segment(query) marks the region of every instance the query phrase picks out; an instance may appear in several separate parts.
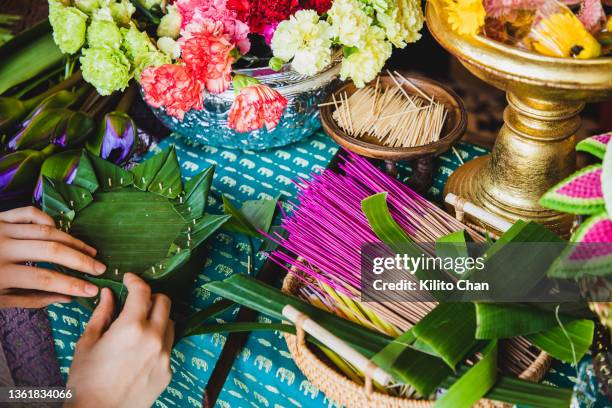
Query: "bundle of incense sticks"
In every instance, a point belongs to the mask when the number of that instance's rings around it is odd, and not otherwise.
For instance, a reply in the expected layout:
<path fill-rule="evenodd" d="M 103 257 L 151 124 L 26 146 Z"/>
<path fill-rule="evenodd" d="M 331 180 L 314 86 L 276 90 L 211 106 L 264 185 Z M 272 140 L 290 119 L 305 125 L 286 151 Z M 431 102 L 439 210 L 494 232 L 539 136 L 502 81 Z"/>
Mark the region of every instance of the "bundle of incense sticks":
<path fill-rule="evenodd" d="M 370 85 L 358 90 L 348 97 L 345 92 L 337 97 L 332 95 L 335 110 L 332 116 L 342 129 L 354 137 L 370 136 L 374 138 L 383 145 L 393 147 L 412 147 L 426 145 L 439 140 L 447 114 L 447 110 L 444 104 L 440 103 L 417 87 L 412 81 L 396 72 L 387 72 L 394 82 L 394 86 L 386 87 L 381 85 L 378 77 L 374 86 Z M 405 85 L 419 95 L 409 94 L 404 87 Z"/>
<path fill-rule="evenodd" d="M 312 279 L 305 281 L 314 293 L 319 293 L 321 302 L 333 303 L 323 285 L 351 298 L 358 298 L 360 293 L 361 253 L 364 244 L 380 242 L 370 227 L 367 219 L 361 209 L 361 200 L 379 192 L 388 192 L 387 200 L 390 212 L 394 219 L 421 248 L 426 253 L 433 254 L 435 240 L 457 230 L 466 230 L 477 243 L 485 241 L 481 235 L 458 221 L 397 180 L 387 175 L 362 157 L 350 153 L 341 158 L 340 168 L 343 174 L 329 170 L 313 175 L 310 181 L 300 180 L 298 184 L 300 191 L 298 195 L 299 202 L 290 218 L 283 220 L 283 226 L 289 234 L 285 239 L 279 235 L 273 237 L 286 251 L 279 250 L 270 254 L 271 259 L 287 269 L 294 267 Z M 367 304 L 386 321 L 403 330 L 409 328 L 433 308 L 433 303 L 415 303 L 408 306 L 404 303 L 390 303 L 384 302 Z M 286 252 L 300 255 L 298 260 Z M 422 301 L 416 297 L 414 301 Z"/>

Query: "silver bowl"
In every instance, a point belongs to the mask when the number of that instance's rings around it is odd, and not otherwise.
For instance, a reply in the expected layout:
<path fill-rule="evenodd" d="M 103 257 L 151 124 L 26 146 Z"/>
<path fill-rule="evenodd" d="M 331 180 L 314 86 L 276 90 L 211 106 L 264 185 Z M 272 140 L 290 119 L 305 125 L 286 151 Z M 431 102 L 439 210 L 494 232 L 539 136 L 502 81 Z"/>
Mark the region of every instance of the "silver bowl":
<path fill-rule="evenodd" d="M 264 128 L 252 132 L 240 133 L 229 128 L 227 123 L 228 113 L 234 99 L 234 92 L 232 88 L 218 95 L 206 94 L 204 100 L 204 107 L 201 111 L 192 110 L 186 113 L 182 121 L 166 114 L 164 108 L 151 108 L 155 115 L 171 130 L 185 137 L 206 145 L 231 149 L 258 150 L 287 145 L 309 136 L 320 127 L 318 104 L 327 98 L 339 73 L 340 67 L 339 63 L 333 63 L 323 71 L 313 76 L 300 75 L 287 65 L 277 72 L 268 68 L 240 69 L 235 72 L 255 77 L 262 83 L 274 88 L 287 98 L 288 103 L 278 126 L 270 131 Z"/>

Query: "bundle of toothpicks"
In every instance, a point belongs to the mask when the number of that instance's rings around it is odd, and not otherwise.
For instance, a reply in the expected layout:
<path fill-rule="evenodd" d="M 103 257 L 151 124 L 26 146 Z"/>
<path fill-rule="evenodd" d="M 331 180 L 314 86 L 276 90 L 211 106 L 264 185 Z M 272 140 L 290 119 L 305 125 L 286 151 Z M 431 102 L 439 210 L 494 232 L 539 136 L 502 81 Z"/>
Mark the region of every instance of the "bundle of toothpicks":
<path fill-rule="evenodd" d="M 396 71 L 392 73 L 387 71 L 395 86 L 384 87 L 380 82 L 380 76 L 376 80 L 375 85 L 369 85 L 358 90 L 349 96 L 345 92 L 338 95 L 332 95 L 333 101 L 328 103 L 334 106 L 333 118 L 343 130 L 353 137 L 360 138 L 366 136 L 376 139 L 380 144 L 391 147 L 412 147 L 426 145 L 439 140 L 448 111 L 444 105 L 425 93 L 411 81 Z M 403 85 L 404 84 L 415 93 L 408 93 Z"/>

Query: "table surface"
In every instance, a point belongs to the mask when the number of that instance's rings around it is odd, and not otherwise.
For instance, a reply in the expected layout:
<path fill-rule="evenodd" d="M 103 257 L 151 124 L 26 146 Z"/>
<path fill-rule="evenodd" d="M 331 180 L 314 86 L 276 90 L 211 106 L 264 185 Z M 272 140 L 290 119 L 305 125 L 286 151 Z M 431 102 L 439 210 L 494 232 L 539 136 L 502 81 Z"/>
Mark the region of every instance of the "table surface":
<path fill-rule="evenodd" d="M 157 152 L 171 144 L 175 145 L 183 173 L 189 178 L 210 165 L 217 165 L 208 210 L 213 213 L 221 213 L 221 193 L 238 203 L 250 199 L 271 198 L 281 193 L 285 210 L 290 211 L 289 203 L 296 192 L 291 180 L 297 177 L 307 177 L 313 171 L 322 171 L 338 149 L 337 145 L 321 132 L 293 145 L 261 152 L 227 150 L 198 145 L 174 134 L 153 147 L 151 152 Z M 337 405 L 334 401 L 330 401 L 306 379 L 293 362 L 280 332 L 259 332 L 252 334 L 233 365 L 217 402 L 218 407 L 320 407 Z M 227 338 L 223 333 L 190 337 L 179 342 L 171 355 L 174 374 L 172 382 L 155 404 L 161 407 L 199 407 L 203 391 Z M 233 274 L 246 272 L 248 248 L 245 237 L 221 230 L 207 241 L 210 249 L 204 268 L 197 281 L 190 301 L 195 310 L 209 305 L 218 299 L 200 287 L 207 282 L 222 279 Z M 63 374 L 67 376 L 75 344 L 88 318 L 88 313 L 76 304 L 51 306 L 49 313 L 58 360 Z M 429 193 L 430 198 L 439 200 L 445 180 L 460 163 L 456 154 L 450 152 L 437 159 L 438 168 L 435 182 Z M 548 378 L 552 382 L 571 386 L 577 375 L 576 370 L 563 366 L 558 370 L 553 368 Z M 464 161 L 487 152 L 483 149 L 467 144 L 458 144 L 457 151 Z M 409 177 L 409 169 L 402 167 L 399 175 L 404 180 Z M 226 322 L 235 318 L 236 309 L 221 318 Z M 259 268 L 265 259 L 259 253 L 254 268 Z M 592 400 L 588 392 L 578 396 L 585 401 Z M 259 321 L 270 322 L 266 316 L 260 316 Z M 587 360 L 581 367 L 589 367 Z M 585 381 L 585 391 L 590 390 Z"/>

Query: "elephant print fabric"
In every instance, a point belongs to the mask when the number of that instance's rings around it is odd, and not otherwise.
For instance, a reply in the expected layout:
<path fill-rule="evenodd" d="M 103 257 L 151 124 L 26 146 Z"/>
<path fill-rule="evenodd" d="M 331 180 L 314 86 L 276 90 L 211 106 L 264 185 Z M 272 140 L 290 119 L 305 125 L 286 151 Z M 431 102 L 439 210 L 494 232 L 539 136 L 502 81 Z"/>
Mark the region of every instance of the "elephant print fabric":
<path fill-rule="evenodd" d="M 184 175 L 190 176 L 211 165 L 216 165 L 212 191 L 209 197 L 208 209 L 212 213 L 222 213 L 221 193 L 238 204 L 246 200 L 273 198 L 282 193 L 281 201 L 291 199 L 296 192 L 292 179 L 309 177 L 310 172 L 323 170 L 339 147 L 321 131 L 306 140 L 279 149 L 255 152 L 220 149 L 196 144 L 177 135 L 172 135 L 151 149 L 150 156 L 174 143 Z M 245 347 L 236 360 L 217 403 L 218 407 L 289 408 L 332 407 L 336 405 L 308 381 L 293 362 L 281 334 L 277 332 L 258 332 L 251 335 Z M 225 333 L 190 337 L 180 341 L 172 352 L 173 378 L 171 384 L 155 403 L 155 407 L 200 407 L 204 388 L 226 341 Z M 247 258 L 249 251 L 246 238 L 221 230 L 208 240 L 210 250 L 203 270 L 194 285 L 191 302 L 195 310 L 208 306 L 216 300 L 216 296 L 203 289 L 202 285 L 212 280 L 221 280 L 235 273 L 245 273 L 247 269 Z M 48 309 L 53 332 L 56 352 L 63 375 L 67 376 L 76 342 L 89 318 L 87 311 L 74 303 L 65 305 L 54 305 Z M 460 164 L 454 153 L 450 152 L 439 159 L 440 168 L 438 174 L 443 175 Z M 467 160 L 486 151 L 458 145 L 456 150 Z M 434 197 L 439 197 L 444 180 L 437 180 L 430 193 Z M 222 319 L 229 322 L 235 318 L 235 311 L 229 311 Z M 262 265 L 264 258 L 260 253 L 254 263 L 255 270 Z M 409 173 L 402 167 L 402 177 L 408 179 Z M 260 320 L 270 322 L 266 316 L 260 316 Z"/>

